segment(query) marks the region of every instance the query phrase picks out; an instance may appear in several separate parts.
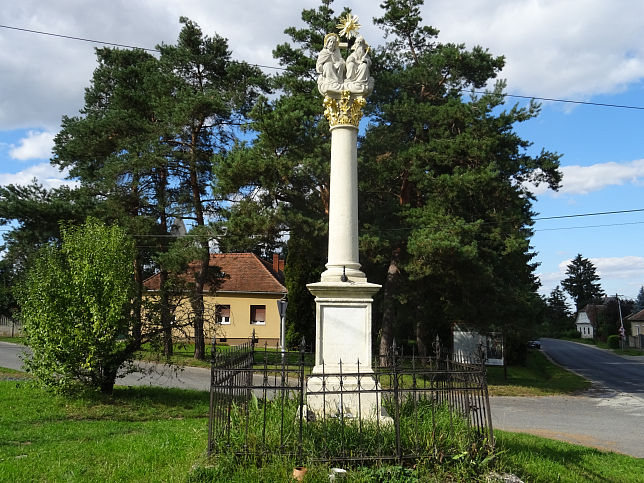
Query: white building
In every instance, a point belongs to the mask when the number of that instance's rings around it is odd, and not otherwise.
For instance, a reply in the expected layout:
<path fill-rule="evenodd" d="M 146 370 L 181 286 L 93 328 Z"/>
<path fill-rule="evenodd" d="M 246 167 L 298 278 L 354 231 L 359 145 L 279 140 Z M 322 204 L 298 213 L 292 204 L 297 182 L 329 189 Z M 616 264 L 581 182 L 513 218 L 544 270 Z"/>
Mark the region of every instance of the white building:
<path fill-rule="evenodd" d="M 595 328 L 591 321 L 591 320 L 585 308 L 577 313 L 576 325 L 577 331 L 581 334 L 581 338 L 586 339 L 592 339 L 594 336 L 594 332 Z"/>

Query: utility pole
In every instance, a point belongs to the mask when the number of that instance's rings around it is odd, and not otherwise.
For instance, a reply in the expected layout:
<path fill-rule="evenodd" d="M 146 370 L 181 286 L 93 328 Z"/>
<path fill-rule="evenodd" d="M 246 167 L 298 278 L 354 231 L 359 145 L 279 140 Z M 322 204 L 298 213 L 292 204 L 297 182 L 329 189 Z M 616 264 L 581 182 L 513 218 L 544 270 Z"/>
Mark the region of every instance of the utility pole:
<path fill-rule="evenodd" d="M 619 300 L 620 295 L 619 294 L 615 294 L 616 300 L 617 298 L 619 316 L 620 320 L 620 327 L 619 331 L 620 337 L 620 346 L 623 351 L 624 349 L 626 336 L 622 317 L 621 307 L 620 298 Z"/>

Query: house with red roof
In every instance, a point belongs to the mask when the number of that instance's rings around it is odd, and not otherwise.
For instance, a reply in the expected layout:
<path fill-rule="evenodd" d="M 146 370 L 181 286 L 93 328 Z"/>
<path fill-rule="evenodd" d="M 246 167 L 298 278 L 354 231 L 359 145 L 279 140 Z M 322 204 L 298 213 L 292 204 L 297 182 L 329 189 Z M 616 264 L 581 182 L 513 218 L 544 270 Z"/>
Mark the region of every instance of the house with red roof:
<path fill-rule="evenodd" d="M 276 253 L 271 264 L 252 253 L 218 253 L 210 255 L 209 265 L 215 268 L 215 276 L 212 283 L 207 283 L 204 289 L 204 300 L 205 310 L 211 317 L 206 316 L 204 331 L 207 338 L 215 337 L 217 341 L 234 345 L 248 341 L 254 329 L 256 338 L 262 343 L 266 342 L 270 345 L 279 344 L 281 322 L 277 302 L 286 296 L 287 290 L 283 284 L 284 262 Z M 160 275 L 156 274 L 144 281 L 144 286 L 150 295 L 159 290 Z M 188 280 L 192 277 L 199 262 L 192 262 L 183 277 Z M 176 308 L 175 312 L 183 312 L 191 310 L 189 302 L 185 301 Z M 189 326 L 186 330 L 176 336 L 189 339 L 195 336 Z M 184 313 L 179 314 L 175 313 L 175 319 L 183 318 Z"/>

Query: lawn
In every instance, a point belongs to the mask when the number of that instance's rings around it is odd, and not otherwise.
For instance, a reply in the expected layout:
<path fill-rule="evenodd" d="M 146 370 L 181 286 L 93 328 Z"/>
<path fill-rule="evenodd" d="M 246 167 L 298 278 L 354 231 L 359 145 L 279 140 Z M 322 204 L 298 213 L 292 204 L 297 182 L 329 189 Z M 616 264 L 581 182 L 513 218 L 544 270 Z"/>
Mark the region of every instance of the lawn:
<path fill-rule="evenodd" d="M 606 452 L 591 448 L 520 433 L 495 431 L 498 449 L 502 451 L 499 456 L 499 465 L 506 471 L 517 475 L 527 482 L 613 482 L 617 483 L 644 482 L 644 460 L 616 453 Z"/>
<path fill-rule="evenodd" d="M 207 420 L 208 396 L 204 392 L 150 388 L 116 388 L 113 397 L 94 396 L 77 399 L 68 399 L 50 394 L 37 387 L 27 378 L 15 371 L 0 369 L 0 481 L 184 481 L 192 466 L 203 454 L 207 438 Z"/>
<path fill-rule="evenodd" d="M 487 367 L 489 394 L 493 396 L 543 396 L 569 394 L 584 391 L 590 387 L 590 382 L 579 376 L 563 369 L 551 363 L 539 350 L 529 350 L 525 366 L 507 366 L 507 380 L 504 379 L 503 367 Z"/>
<path fill-rule="evenodd" d="M 52 395 L 35 386 L 28 376 L 20 372 L 0 369 L 0 481 L 224 481 L 228 483 L 254 481 L 289 481 L 293 462 L 278 459 L 261 464 L 236 462 L 224 457 L 208 463 L 203 456 L 207 439 L 207 393 L 170 389 L 117 387 L 112 398 L 95 395 L 72 399 Z M 644 474 L 644 460 L 523 434 L 496 431 L 498 458 L 495 467 L 482 467 L 475 470 L 484 476 L 491 470 L 513 472 L 525 481 L 545 482 L 558 481 L 571 482 L 580 481 L 641 482 Z M 424 471 L 422 462 L 416 469 L 392 466 L 352 469 L 345 481 L 445 481 L 476 481 L 456 463 L 448 460 L 444 470 L 437 473 Z M 328 467 L 318 465 L 312 467 L 305 481 L 328 481 Z"/>

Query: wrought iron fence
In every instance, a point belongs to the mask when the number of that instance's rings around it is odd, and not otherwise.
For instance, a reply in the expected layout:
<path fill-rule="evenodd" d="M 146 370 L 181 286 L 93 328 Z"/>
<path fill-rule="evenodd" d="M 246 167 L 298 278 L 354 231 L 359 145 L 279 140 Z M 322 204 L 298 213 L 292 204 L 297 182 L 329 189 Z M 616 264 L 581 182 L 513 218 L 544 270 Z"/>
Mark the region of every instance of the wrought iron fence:
<path fill-rule="evenodd" d="M 457 362 L 439 349 L 430 357 L 420 357 L 413 353 L 406 355 L 394 346 L 388 354 L 375 357 L 371 366 L 356 364 L 336 364 L 337 371 L 329 372 L 325 366 L 314 368 L 314 354 L 304 351 L 304 340 L 299 351 L 282 353 L 265 345 L 257 348 L 252 339 L 240 347 L 217 347 L 213 339 L 212 352 L 208 453 L 231 453 L 261 460 L 277 455 L 292 457 L 299 463 L 310 461 L 364 462 L 369 461 L 406 461 L 432 457 L 439 459 L 469 452 L 475 448 L 489 450 L 494 446 L 485 368 L 481 362 Z"/>

